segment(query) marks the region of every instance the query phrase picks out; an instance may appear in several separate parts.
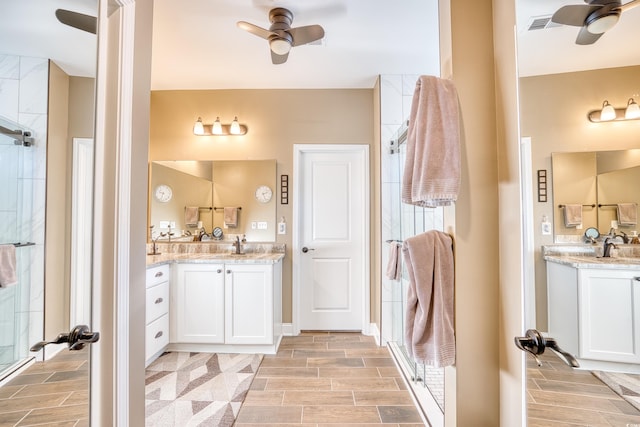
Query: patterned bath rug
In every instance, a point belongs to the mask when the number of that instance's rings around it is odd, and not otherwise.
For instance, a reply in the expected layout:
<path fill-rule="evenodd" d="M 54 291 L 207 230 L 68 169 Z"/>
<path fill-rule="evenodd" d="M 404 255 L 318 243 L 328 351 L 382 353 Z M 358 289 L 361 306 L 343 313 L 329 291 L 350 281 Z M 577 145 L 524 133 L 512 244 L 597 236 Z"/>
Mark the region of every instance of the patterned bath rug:
<path fill-rule="evenodd" d="M 610 388 L 637 409 L 640 410 L 640 375 L 613 372 L 597 371 L 592 371 L 592 373 Z"/>
<path fill-rule="evenodd" d="M 232 426 L 262 359 L 262 355 L 242 354 L 221 354 L 178 352 L 169 352 L 162 355 L 146 369 L 146 384 L 145 388 L 146 402 L 146 426 L 161 427 L 187 426 L 216 427 Z"/>

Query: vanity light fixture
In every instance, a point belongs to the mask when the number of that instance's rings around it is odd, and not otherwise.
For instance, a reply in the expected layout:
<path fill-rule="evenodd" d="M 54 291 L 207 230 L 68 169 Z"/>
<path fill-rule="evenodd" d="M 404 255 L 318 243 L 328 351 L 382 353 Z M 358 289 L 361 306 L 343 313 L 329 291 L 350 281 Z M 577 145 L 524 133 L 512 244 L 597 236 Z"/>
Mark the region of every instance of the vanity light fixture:
<path fill-rule="evenodd" d="M 217 117 L 213 124 L 204 124 L 200 116 L 194 124 L 193 131 L 194 135 L 203 136 L 210 136 L 212 135 L 217 136 L 240 135 L 246 134 L 248 129 L 246 125 L 238 123 L 237 115 L 231 124 L 222 124 L 219 117 Z"/>
<path fill-rule="evenodd" d="M 588 119 L 592 122 L 596 123 L 601 122 L 617 121 L 632 120 L 636 120 L 640 119 L 640 106 L 635 102 L 633 98 L 629 98 L 626 108 L 615 108 L 606 100 L 604 101 L 601 109 L 588 112 Z"/>

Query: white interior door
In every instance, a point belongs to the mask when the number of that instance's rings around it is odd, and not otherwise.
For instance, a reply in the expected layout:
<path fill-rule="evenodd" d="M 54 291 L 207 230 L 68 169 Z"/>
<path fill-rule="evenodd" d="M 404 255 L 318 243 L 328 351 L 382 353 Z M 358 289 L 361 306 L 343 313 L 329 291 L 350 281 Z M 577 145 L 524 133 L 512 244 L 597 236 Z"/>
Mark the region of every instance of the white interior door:
<path fill-rule="evenodd" d="M 294 270 L 294 330 L 354 330 L 367 332 L 369 317 L 369 212 L 368 145 L 295 145 L 294 150 L 294 205 L 295 219 L 293 258 Z"/>

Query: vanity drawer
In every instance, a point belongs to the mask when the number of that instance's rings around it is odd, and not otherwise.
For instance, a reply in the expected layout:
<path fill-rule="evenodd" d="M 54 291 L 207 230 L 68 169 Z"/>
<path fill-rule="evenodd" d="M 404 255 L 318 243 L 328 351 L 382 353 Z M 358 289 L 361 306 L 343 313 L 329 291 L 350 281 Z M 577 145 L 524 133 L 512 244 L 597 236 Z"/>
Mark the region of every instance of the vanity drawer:
<path fill-rule="evenodd" d="M 169 343 L 169 317 L 167 313 L 146 326 L 146 334 L 145 357 L 146 361 L 152 356 L 159 351 Z"/>
<path fill-rule="evenodd" d="M 169 280 L 170 276 L 169 264 L 166 264 L 155 267 L 149 268 L 146 271 L 146 286 L 147 288 L 155 285 Z"/>
<path fill-rule="evenodd" d="M 147 324 L 165 314 L 169 312 L 169 282 L 164 282 L 146 289 L 146 323 Z"/>

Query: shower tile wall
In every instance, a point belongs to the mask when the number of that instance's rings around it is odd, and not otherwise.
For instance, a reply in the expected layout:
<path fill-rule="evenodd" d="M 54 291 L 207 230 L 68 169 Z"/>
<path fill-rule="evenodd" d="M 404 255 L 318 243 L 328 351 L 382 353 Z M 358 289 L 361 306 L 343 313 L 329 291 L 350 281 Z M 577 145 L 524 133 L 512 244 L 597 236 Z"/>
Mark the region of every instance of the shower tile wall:
<path fill-rule="evenodd" d="M 401 146 L 400 153 L 392 154 L 390 142 L 394 137 L 404 121 L 408 119 L 415 87 L 419 75 L 381 75 L 381 129 L 382 147 L 381 164 L 382 194 L 382 267 L 384 273 L 388 260 L 388 247 L 387 240 L 402 240 L 431 229 L 443 230 L 443 208 L 427 209 L 401 203 L 400 192 L 406 148 L 406 144 Z M 395 281 L 389 280 L 383 273 L 381 298 L 382 304 L 381 343 L 393 342 L 403 344 L 404 316 L 404 301 L 408 285 L 408 280 Z"/>
<path fill-rule="evenodd" d="M 44 303 L 44 244 L 47 112 L 48 96 L 48 59 L 0 54 L 0 116 L 32 131 L 36 142 L 30 147 L 15 145 L 12 138 L 0 137 L 0 243 L 34 241 L 35 246 L 17 248 L 18 285 L 0 289 L 0 372 L 3 365 L 28 356 L 28 345 L 43 339 Z"/>

